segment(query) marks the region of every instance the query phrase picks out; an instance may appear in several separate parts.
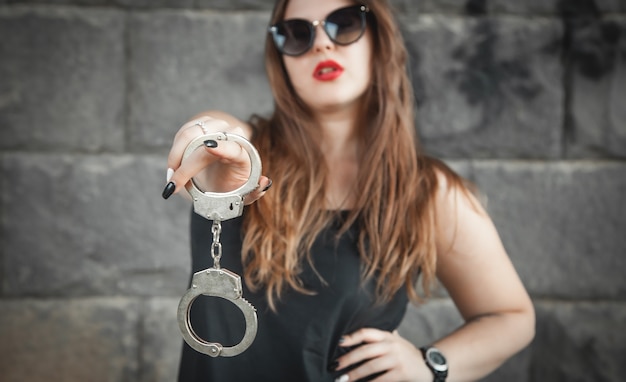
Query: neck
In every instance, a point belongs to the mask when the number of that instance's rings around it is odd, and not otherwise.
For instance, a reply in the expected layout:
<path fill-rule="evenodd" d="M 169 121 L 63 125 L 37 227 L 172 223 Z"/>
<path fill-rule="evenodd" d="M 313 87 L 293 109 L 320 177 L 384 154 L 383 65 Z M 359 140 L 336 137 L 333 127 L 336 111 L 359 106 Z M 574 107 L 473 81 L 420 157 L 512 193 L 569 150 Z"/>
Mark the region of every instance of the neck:
<path fill-rule="evenodd" d="M 356 158 L 357 140 L 355 121 L 353 113 L 339 112 L 318 115 L 318 123 L 320 124 L 322 136 L 322 151 L 328 161 L 332 161 L 344 158 Z"/>
<path fill-rule="evenodd" d="M 321 150 L 325 158 L 329 171 L 327 176 L 326 205 L 326 209 L 339 209 L 352 208 L 354 204 L 354 187 L 358 172 L 358 141 L 354 113 L 347 113 L 325 113 L 316 117 L 321 129 L 322 138 L 321 145 Z"/>

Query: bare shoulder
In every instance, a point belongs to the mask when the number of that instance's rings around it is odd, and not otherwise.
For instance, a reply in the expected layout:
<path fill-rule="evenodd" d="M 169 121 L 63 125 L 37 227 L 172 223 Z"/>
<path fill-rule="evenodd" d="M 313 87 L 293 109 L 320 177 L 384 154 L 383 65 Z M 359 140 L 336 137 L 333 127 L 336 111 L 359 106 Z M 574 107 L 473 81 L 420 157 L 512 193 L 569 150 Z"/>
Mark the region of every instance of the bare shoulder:
<path fill-rule="evenodd" d="M 435 205 L 435 216 L 437 227 L 437 241 L 438 253 L 441 257 L 452 252 L 458 255 L 462 253 L 466 254 L 471 251 L 471 246 L 475 244 L 473 238 L 480 236 L 499 243 L 500 239 L 497 234 L 492 220 L 477 196 L 477 192 L 475 187 L 448 168 L 437 168 L 435 170 L 437 185 L 433 201 Z"/>
<path fill-rule="evenodd" d="M 450 176 L 445 171 L 437 171 L 438 184 L 435 198 L 436 210 L 437 276 L 448 291 L 465 319 L 490 312 L 509 310 L 530 310 L 530 300 L 510 260 L 493 221 L 472 191 L 458 177 Z"/>
<path fill-rule="evenodd" d="M 476 186 L 460 176 L 447 166 L 443 167 L 439 165 L 434 168 L 437 182 L 435 203 L 438 211 L 445 214 L 458 212 L 456 208 L 469 208 L 475 213 L 485 216 L 488 215 L 480 199 L 479 191 Z"/>

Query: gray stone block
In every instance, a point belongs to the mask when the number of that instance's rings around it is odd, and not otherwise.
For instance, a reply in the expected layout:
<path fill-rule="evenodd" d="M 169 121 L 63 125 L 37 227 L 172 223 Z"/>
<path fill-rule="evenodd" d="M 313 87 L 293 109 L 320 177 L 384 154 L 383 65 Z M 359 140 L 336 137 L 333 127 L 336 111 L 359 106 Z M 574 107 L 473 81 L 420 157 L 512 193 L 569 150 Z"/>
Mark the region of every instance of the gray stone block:
<path fill-rule="evenodd" d="M 489 12 L 498 14 L 501 13 L 527 15 L 549 15 L 558 14 L 560 8 L 560 4 L 571 0 L 536 0 L 516 1 L 506 0 L 478 1 L 474 0 L 467 3 L 489 3 Z"/>
<path fill-rule="evenodd" d="M 525 348 L 510 358 L 490 374 L 480 380 L 482 382 L 500 382 L 504 381 L 511 382 L 528 382 L 535 381 L 529 378 L 529 372 L 531 360 L 531 351 L 529 348 Z"/>
<path fill-rule="evenodd" d="M 424 12 L 435 13 L 453 13 L 473 15 L 492 14 L 548 15 L 559 15 L 566 9 L 575 9 L 578 13 L 595 11 L 601 13 L 607 13 L 622 12 L 626 9 L 626 5 L 623 0 L 594 0 L 590 1 L 582 0 L 577 1 L 571 0 L 529 0 L 525 1 L 505 0 L 468 0 L 464 1 L 446 0 L 392 0 L 392 3 L 397 3 L 402 5 L 408 9 L 419 9 Z"/>
<path fill-rule="evenodd" d="M 102 6 L 109 5 L 113 4 L 115 0 L 6 0 L 7 3 L 14 4 L 40 5 L 46 6 L 53 5 L 55 6 L 60 5 L 64 6 L 65 5 L 93 6 Z"/>
<path fill-rule="evenodd" d="M 195 0 L 196 6 L 200 8 L 222 10 L 266 10 L 271 11 L 275 2 L 274 0 Z"/>
<path fill-rule="evenodd" d="M 586 0 L 531 0 L 525 1 L 503 0 L 495 0 L 489 1 L 473 0 L 466 3 L 488 3 L 489 10 L 494 13 L 507 13 L 512 14 L 535 15 L 575 16 L 588 16 L 594 14 L 602 14 L 622 12 L 626 10 L 626 3 L 622 0 L 594 0 L 590 1 Z"/>
<path fill-rule="evenodd" d="M 0 4 L 4 3 L 33 4 L 60 5 L 78 5 L 101 6 L 119 6 L 132 9 L 142 9 L 149 8 L 153 9 L 176 8 L 185 8 L 189 9 L 196 8 L 200 8 L 220 10 L 239 10 L 260 9 L 271 10 L 274 0 L 42 0 L 0 0 Z"/>
<path fill-rule="evenodd" d="M 626 284 L 624 278 L 626 243 L 626 164 L 613 162 L 559 162 L 551 163 L 529 162 L 476 162 L 474 166 L 472 177 L 489 201 L 487 207 L 500 232 L 503 242 L 528 289 L 535 296 L 546 296 L 569 299 L 626 299 Z"/>
<path fill-rule="evenodd" d="M 568 303 L 543 301 L 537 304 L 537 334 L 531 348 L 532 353 L 531 381 L 578 381 L 583 382 L 612 381 L 621 381 L 626 373 L 626 308 L 624 303 L 608 302 L 590 302 Z"/>
<path fill-rule="evenodd" d="M 420 134 L 427 151 L 435 155 L 451 158 L 484 158 L 488 157 L 509 158 L 558 158 L 561 153 L 561 130 L 563 115 L 563 92 L 561 79 L 563 74 L 558 45 L 563 30 L 557 20 L 508 17 L 485 19 L 466 19 L 457 17 L 423 16 L 416 20 L 404 20 L 406 41 L 412 56 L 412 73 L 418 107 L 418 122 Z"/>
<path fill-rule="evenodd" d="M 262 52 L 268 18 L 266 13 L 225 14 L 209 12 L 157 12 L 136 14 L 130 18 L 130 48 L 133 52 L 130 62 L 130 146 L 138 148 L 169 147 L 175 133 L 181 125 L 197 113 L 209 109 L 223 110 L 245 119 L 252 113 L 268 112 L 272 105 L 272 98 L 265 77 Z"/>
<path fill-rule="evenodd" d="M 142 341 L 140 354 L 141 376 L 138 382 L 169 382 L 176 381 L 181 349 L 183 342 L 177 321 L 177 309 L 180 298 L 155 298 L 147 301 L 144 308 L 145 312 L 141 334 Z"/>
<path fill-rule="evenodd" d="M 572 67 L 571 80 L 571 116 L 568 127 L 568 156 L 573 157 L 617 157 L 626 158 L 626 95 L 626 35 L 626 17 L 571 23 L 572 33 L 571 47 L 569 53 Z"/>
<path fill-rule="evenodd" d="M 74 297 L 98 295 L 139 295 L 148 296 L 178 295 L 184 292 L 188 281 L 190 266 L 188 235 L 189 203 L 178 196 L 164 202 L 160 195 L 165 183 L 165 158 L 144 156 L 102 156 L 18 154 L 4 154 L 2 174 L 11 181 L 11 187 L 5 187 L 0 201 L 3 213 L 2 220 L 5 237 L 2 242 L 0 252 L 4 257 L 4 293 L 8 296 L 57 296 Z"/>
<path fill-rule="evenodd" d="M 109 0 L 109 1 L 122 6 L 130 8 L 154 8 L 158 9 L 163 8 L 193 8 L 195 0 Z"/>
<path fill-rule="evenodd" d="M 469 1 L 447 0 L 391 0 L 390 2 L 393 6 L 398 14 L 406 15 L 431 14 L 455 14 L 459 15 L 469 13 L 476 7 L 487 10 L 489 4 L 485 1 Z M 473 3 L 481 3 L 475 5 Z"/>
<path fill-rule="evenodd" d="M 410 304 L 406 314 L 398 329 L 400 334 L 416 346 L 424 346 L 448 334 L 463 324 L 463 320 L 456 308 L 450 299 L 432 299 L 418 306 Z"/>
<path fill-rule="evenodd" d="M 557 0 L 555 9 L 558 9 L 559 14 L 569 18 L 576 18 L 595 17 L 605 13 L 618 13 L 626 10 L 626 2 L 623 0 L 594 0 L 590 1 L 586 0 Z"/>
<path fill-rule="evenodd" d="M 118 11 L 51 7 L 9 7 L 0 10 L 0 73 L 0 148 L 7 149 L 93 151 L 122 149 L 124 136 L 123 124 L 125 95 L 124 70 L 124 15 Z"/>
<path fill-rule="evenodd" d="M 137 304 L 130 300 L 119 298 L 107 299 L 63 300 L 0 300 L 0 339 L 0 372 L 3 382 L 76 381 L 111 382 L 135 382 L 139 371 L 137 362 L 138 340 L 136 331 L 139 321 L 139 312 Z"/>

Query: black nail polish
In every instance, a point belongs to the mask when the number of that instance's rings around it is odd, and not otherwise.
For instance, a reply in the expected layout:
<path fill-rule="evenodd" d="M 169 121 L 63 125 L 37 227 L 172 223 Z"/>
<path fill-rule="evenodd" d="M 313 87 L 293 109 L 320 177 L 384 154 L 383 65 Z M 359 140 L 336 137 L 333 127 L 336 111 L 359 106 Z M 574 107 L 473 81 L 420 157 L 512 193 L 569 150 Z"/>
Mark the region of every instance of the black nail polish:
<path fill-rule="evenodd" d="M 176 187 L 174 182 L 169 182 L 165 187 L 163 191 L 162 196 L 164 199 L 168 199 L 174 192 L 176 188 Z"/>
<path fill-rule="evenodd" d="M 337 361 L 333 361 L 329 366 L 329 370 L 332 371 L 336 371 L 339 365 L 339 362 Z"/>
<path fill-rule="evenodd" d="M 270 178 L 269 181 L 268 185 L 263 188 L 262 192 L 265 192 L 270 189 L 273 183 L 273 182 Z"/>
<path fill-rule="evenodd" d="M 216 148 L 218 145 L 217 141 L 213 140 L 206 140 L 205 142 L 204 140 L 204 145 L 208 148 Z"/>

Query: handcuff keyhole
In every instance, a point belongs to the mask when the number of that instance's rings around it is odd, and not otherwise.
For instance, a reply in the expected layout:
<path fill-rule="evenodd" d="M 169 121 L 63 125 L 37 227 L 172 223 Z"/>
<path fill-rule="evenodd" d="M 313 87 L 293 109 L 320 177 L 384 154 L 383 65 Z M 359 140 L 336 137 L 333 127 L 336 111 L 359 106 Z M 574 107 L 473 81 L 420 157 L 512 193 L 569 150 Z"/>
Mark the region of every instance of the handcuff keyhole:
<path fill-rule="evenodd" d="M 229 207 L 229 208 L 231 211 L 234 210 L 234 207 L 232 202 Z"/>

